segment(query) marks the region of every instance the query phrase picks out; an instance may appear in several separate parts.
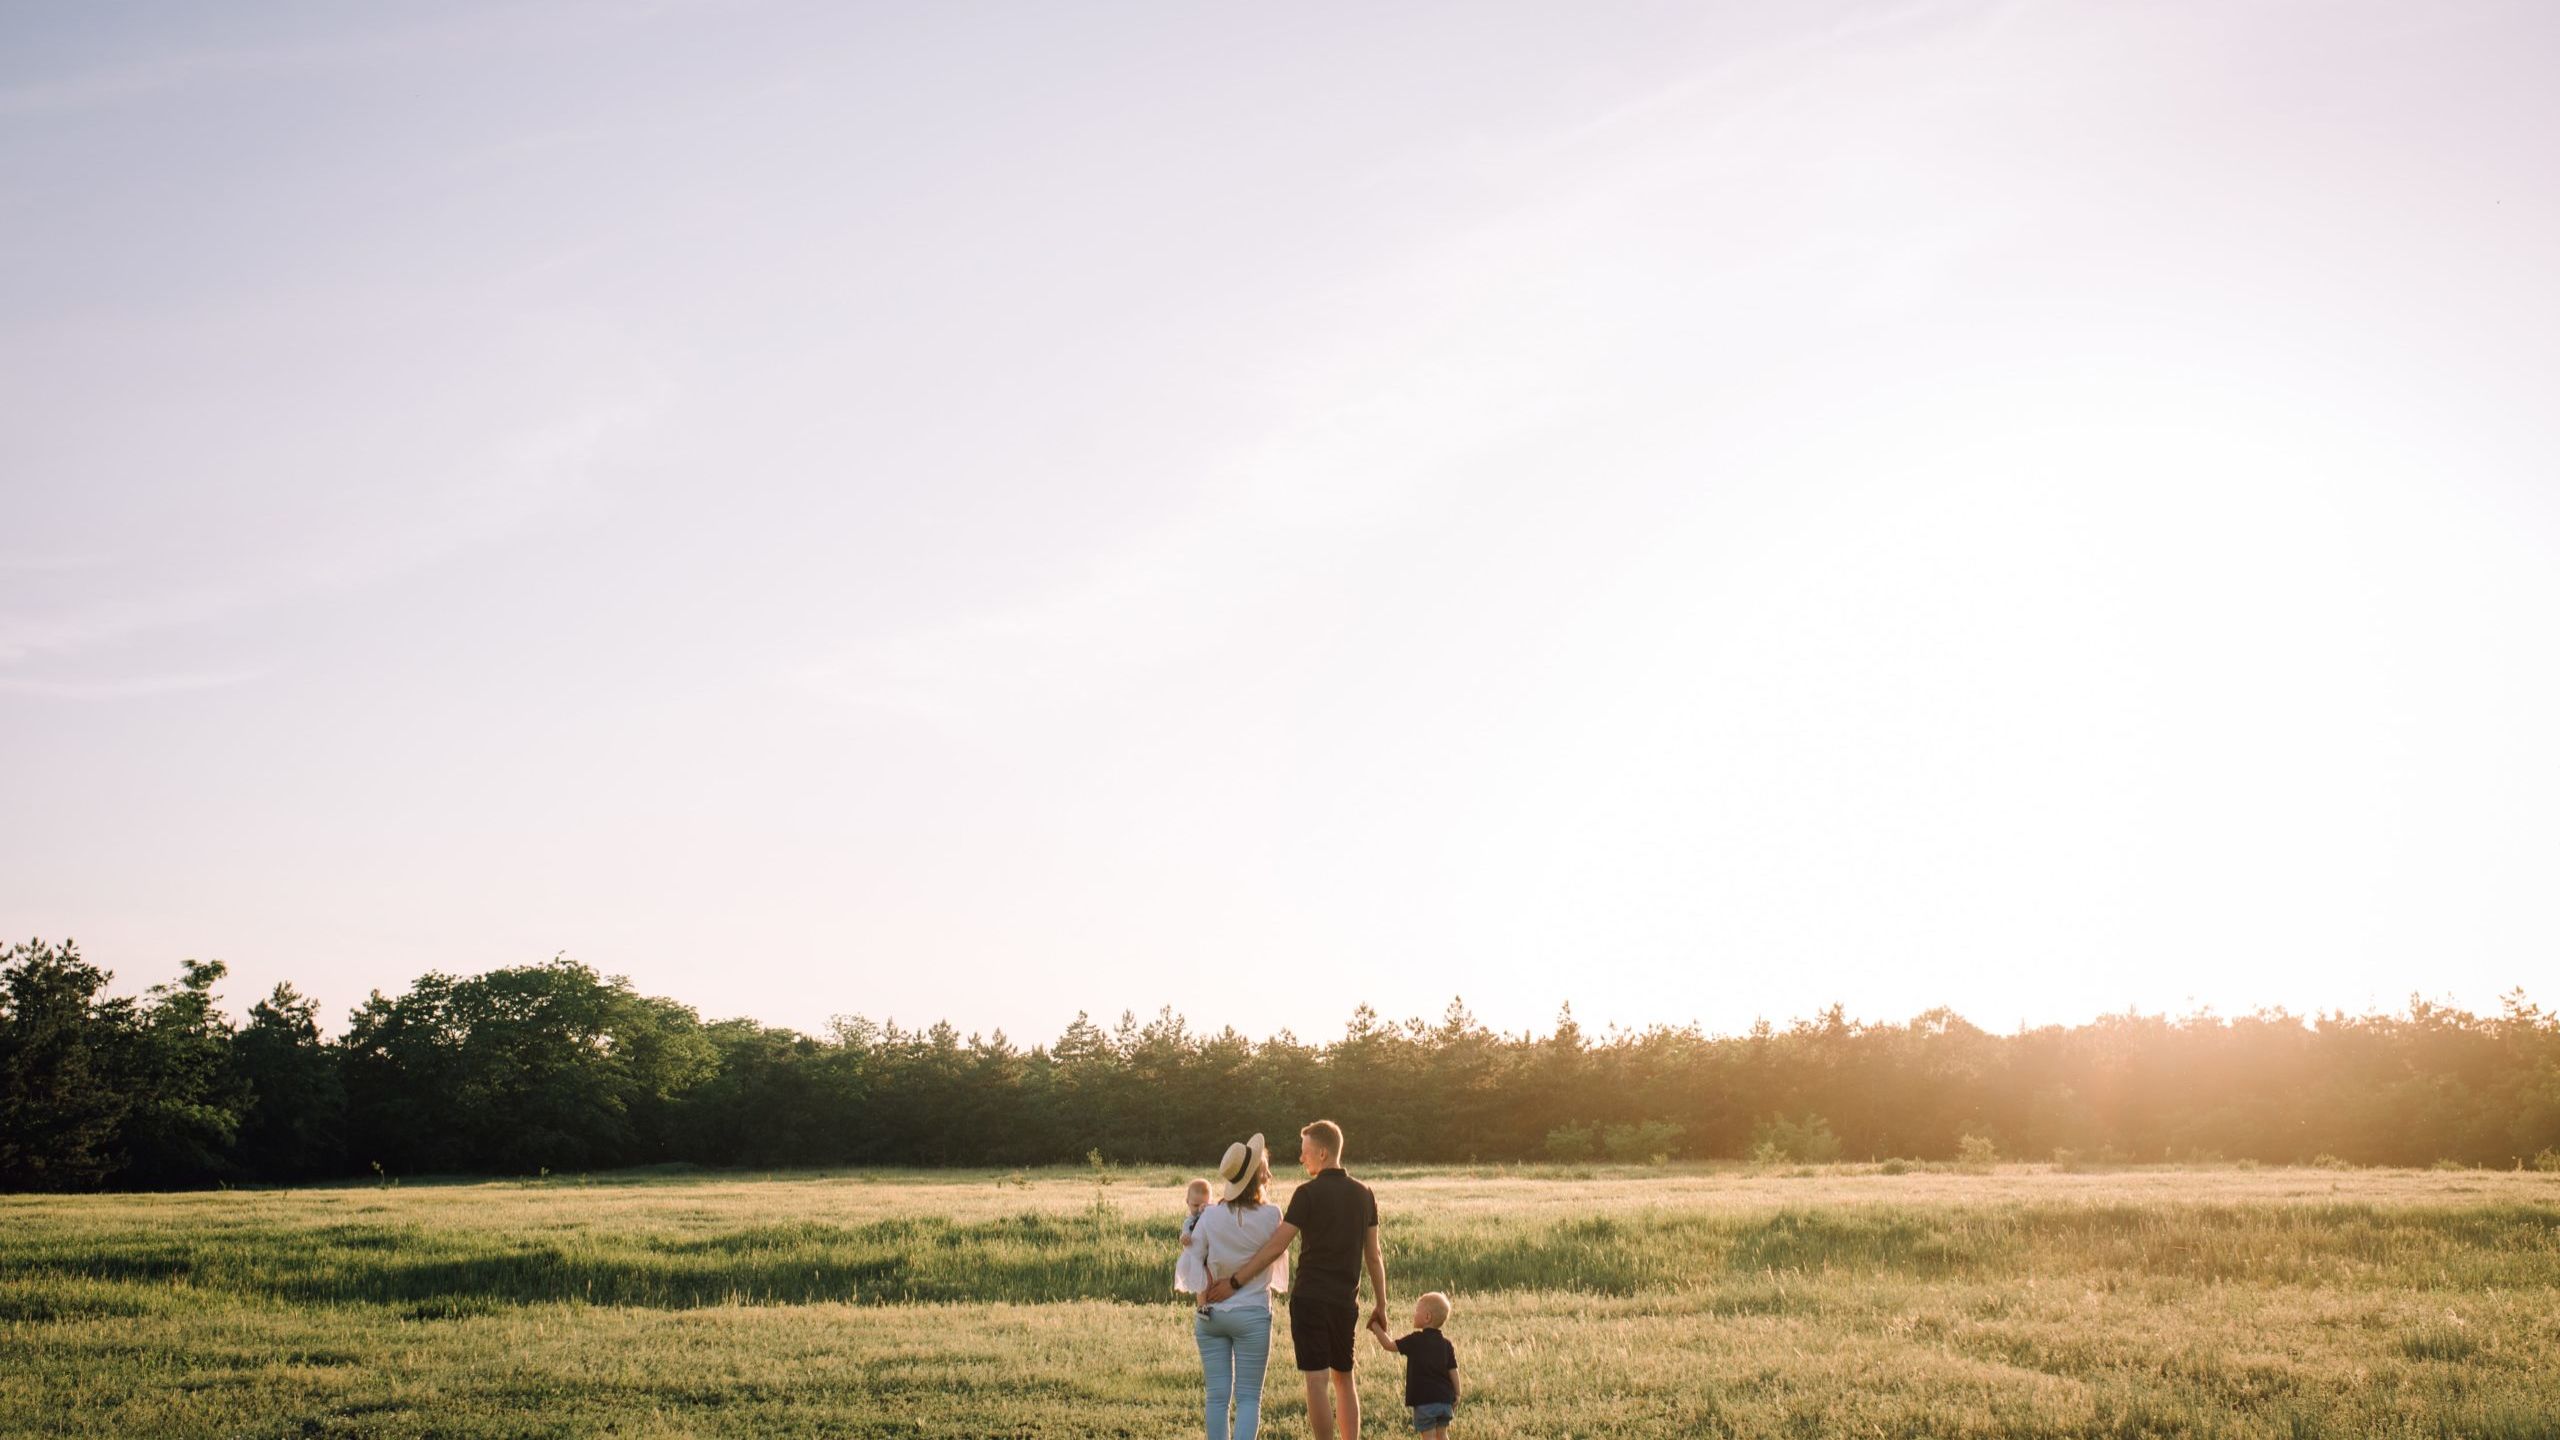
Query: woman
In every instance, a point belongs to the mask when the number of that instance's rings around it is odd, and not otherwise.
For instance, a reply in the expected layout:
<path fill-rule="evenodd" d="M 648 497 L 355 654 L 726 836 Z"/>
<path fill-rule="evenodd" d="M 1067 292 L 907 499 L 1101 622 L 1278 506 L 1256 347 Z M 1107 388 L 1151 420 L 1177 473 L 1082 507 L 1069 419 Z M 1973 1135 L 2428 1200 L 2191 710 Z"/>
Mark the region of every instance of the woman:
<path fill-rule="evenodd" d="M 1287 1291 L 1286 1255 L 1219 1303 L 1198 1307 L 1193 1330 L 1204 1368 L 1206 1440 L 1230 1440 L 1229 1407 L 1233 1401 L 1232 1440 L 1256 1440 L 1273 1323 L 1269 1294 Z M 1224 1279 L 1274 1235 L 1283 1211 L 1265 1199 L 1270 1179 L 1264 1138 L 1259 1132 L 1243 1143 L 1230 1145 L 1217 1171 L 1223 1190 L 1220 1201 L 1206 1208 L 1193 1232 L 1211 1279 Z"/>

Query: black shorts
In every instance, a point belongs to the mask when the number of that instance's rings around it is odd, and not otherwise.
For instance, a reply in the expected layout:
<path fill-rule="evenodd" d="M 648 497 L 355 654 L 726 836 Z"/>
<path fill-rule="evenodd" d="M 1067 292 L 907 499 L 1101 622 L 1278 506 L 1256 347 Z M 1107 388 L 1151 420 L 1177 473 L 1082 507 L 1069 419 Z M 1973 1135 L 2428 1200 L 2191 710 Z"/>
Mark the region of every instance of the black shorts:
<path fill-rule="evenodd" d="M 1289 1305 L 1290 1332 L 1300 1372 L 1335 1371 L 1349 1372 L 1354 1368 L 1357 1341 L 1361 1328 L 1357 1300 L 1301 1300 L 1293 1297 Z"/>

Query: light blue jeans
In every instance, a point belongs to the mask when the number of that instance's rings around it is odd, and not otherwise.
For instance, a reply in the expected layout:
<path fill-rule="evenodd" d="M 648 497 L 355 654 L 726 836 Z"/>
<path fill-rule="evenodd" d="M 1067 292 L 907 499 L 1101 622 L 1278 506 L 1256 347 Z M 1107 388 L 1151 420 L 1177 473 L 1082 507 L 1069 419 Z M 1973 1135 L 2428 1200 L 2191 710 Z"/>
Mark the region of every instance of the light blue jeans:
<path fill-rule="evenodd" d="M 1234 1410 L 1232 1440 L 1256 1440 L 1259 1428 L 1261 1397 L 1270 1351 L 1272 1313 L 1267 1306 L 1235 1306 L 1195 1315 L 1194 1337 L 1202 1359 L 1206 1389 L 1206 1440 L 1230 1440 L 1229 1407 L 1232 1398 Z"/>

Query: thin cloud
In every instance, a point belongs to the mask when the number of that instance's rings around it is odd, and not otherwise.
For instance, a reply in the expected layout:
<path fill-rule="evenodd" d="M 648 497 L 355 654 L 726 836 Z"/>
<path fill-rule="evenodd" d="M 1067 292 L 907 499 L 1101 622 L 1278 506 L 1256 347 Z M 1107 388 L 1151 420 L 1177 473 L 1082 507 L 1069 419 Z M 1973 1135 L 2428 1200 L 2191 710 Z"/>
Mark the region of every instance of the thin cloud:
<path fill-rule="evenodd" d="M 210 674 L 180 674 L 81 680 L 50 680 L 0 676 L 0 694 L 47 700 L 82 702 L 118 700 L 225 688 L 254 681 L 268 672 L 262 669 Z"/>
<path fill-rule="evenodd" d="M 94 555 L 29 555 L 25 556 L 0 556 L 0 573 L 33 574 L 50 574 L 71 573 L 98 569 L 108 563 L 106 557 Z"/>
<path fill-rule="evenodd" d="M 259 603 L 261 594 L 251 589 L 207 589 L 140 598 L 124 597 L 92 603 L 65 612 L 42 615 L 0 615 L 0 665 L 18 664 L 44 656 L 63 657 L 133 636 L 202 623 Z"/>
<path fill-rule="evenodd" d="M 615 435 L 639 424 L 649 411 L 640 401 L 616 401 L 579 410 L 551 424 L 520 435 L 479 472 L 445 489 L 437 512 L 363 535 L 334 537 L 293 563 L 269 566 L 255 579 L 170 592 L 104 598 L 49 614 L 0 614 L 0 666 L 19 665 L 38 658 L 66 658 L 146 635 L 194 627 L 235 615 L 396 578 L 486 544 L 499 542 L 600 496 L 595 473 L 602 450 Z M 53 682 L 27 680 L 37 694 Z"/>

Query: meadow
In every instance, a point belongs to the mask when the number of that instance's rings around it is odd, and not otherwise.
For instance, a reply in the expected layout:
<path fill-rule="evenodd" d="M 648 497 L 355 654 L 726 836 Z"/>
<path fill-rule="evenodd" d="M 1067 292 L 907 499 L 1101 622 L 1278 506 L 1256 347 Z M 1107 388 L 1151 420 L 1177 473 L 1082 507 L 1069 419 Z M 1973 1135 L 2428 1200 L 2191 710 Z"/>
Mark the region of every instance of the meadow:
<path fill-rule="evenodd" d="M 1448 1290 L 1469 1394 L 1457 1433 L 1472 1436 L 2560 1436 L 2560 1174 L 2484 1171 L 1847 1166 L 1375 1168 L 1394 1291 Z M 84 1436 L 1177 1436 L 1197 1433 L 1198 1373 L 1185 1308 L 1166 1293 L 1182 1175 L 1161 1167 L 1026 1171 L 652 1172 L 528 1180 L 122 1195 L 0 1197 L 0 1433 Z M 1307 1433 L 1285 1342 L 1275 1348 L 1267 1434 Z M 1362 1369 L 1372 1435 L 1402 1423 L 1391 1356 Z"/>

